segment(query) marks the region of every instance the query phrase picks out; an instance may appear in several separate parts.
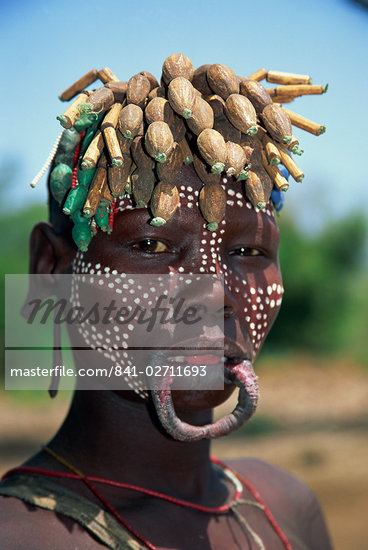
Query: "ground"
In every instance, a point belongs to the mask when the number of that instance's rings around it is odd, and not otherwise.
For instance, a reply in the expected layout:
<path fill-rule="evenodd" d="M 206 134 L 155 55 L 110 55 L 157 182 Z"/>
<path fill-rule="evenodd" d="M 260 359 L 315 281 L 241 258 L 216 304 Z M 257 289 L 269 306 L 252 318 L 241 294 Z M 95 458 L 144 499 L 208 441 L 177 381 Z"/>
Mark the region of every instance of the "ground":
<path fill-rule="evenodd" d="M 260 360 L 256 367 L 260 377 L 261 399 L 257 414 L 250 424 L 227 438 L 213 442 L 213 454 L 222 458 L 254 456 L 267 460 L 297 475 L 314 490 L 323 506 L 336 550 L 367 550 L 366 513 L 368 503 L 368 440 L 366 434 L 368 423 L 368 370 L 360 367 L 350 360 L 315 359 L 298 356 L 270 362 L 266 359 Z M 68 406 L 67 395 L 60 394 L 54 401 L 21 399 L 20 392 L 1 392 L 0 409 L 0 473 L 19 463 L 33 452 L 52 435 L 66 413 Z M 223 408 L 222 413 L 231 406 L 228 402 Z"/>

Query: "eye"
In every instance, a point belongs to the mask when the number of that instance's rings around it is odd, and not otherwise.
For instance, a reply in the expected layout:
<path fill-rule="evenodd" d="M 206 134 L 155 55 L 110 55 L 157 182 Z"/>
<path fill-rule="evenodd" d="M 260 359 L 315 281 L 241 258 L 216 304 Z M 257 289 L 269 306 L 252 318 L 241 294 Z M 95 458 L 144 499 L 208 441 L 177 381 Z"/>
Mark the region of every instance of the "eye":
<path fill-rule="evenodd" d="M 156 240 L 147 238 L 135 244 L 134 243 L 134 248 L 138 249 L 146 253 L 150 253 L 152 254 L 165 252 L 169 249 L 168 248 L 163 242 Z"/>
<path fill-rule="evenodd" d="M 227 253 L 231 256 L 235 255 L 244 256 L 260 256 L 263 254 L 262 253 L 259 249 L 247 247 L 238 247 L 240 248 L 232 249 Z"/>

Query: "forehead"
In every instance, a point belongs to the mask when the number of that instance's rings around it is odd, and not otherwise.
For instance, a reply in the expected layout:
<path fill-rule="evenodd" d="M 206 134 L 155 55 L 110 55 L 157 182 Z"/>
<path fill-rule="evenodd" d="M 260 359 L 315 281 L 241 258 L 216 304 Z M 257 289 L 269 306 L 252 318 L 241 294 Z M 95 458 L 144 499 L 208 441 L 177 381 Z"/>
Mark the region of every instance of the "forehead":
<path fill-rule="evenodd" d="M 274 214 L 274 209 L 271 201 L 268 202 L 265 209 L 261 211 L 250 203 L 245 196 L 244 181 L 238 182 L 232 177 L 223 176 L 219 182 L 222 186 L 226 194 L 226 207 L 225 216 L 220 226 L 221 233 L 229 230 L 241 232 L 252 228 L 261 233 L 263 229 L 269 235 L 271 231 L 275 237 L 278 233 L 278 229 Z M 180 205 L 172 218 L 162 228 L 163 233 L 181 228 L 192 233 L 205 230 L 206 222 L 200 212 L 198 200 L 199 194 L 204 184 L 197 175 L 193 167 L 189 165 L 183 167 L 175 183 L 180 195 Z M 151 217 L 148 209 L 135 208 L 133 201 L 129 195 L 119 200 L 117 207 L 117 214 L 116 221 L 120 227 L 121 223 L 127 231 L 135 226 L 149 225 Z"/>

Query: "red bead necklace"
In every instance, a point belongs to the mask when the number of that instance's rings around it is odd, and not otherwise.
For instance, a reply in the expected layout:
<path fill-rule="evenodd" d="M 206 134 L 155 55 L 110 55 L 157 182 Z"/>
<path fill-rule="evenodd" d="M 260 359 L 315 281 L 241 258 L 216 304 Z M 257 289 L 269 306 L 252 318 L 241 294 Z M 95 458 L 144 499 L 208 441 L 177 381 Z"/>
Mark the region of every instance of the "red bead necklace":
<path fill-rule="evenodd" d="M 87 476 L 48 447 L 43 447 L 44 451 L 51 455 L 57 461 L 69 469 L 72 473 L 63 473 L 32 467 L 20 467 L 9 470 L 1 479 L 4 479 L 15 473 L 28 473 L 60 478 L 81 480 L 104 505 L 115 518 L 120 523 L 139 541 L 150 550 L 159 550 L 154 545 L 139 533 L 125 520 L 121 516 L 109 501 L 100 493 L 93 483 L 100 483 L 134 491 L 167 501 L 173 504 L 208 514 L 224 514 L 231 511 L 246 530 L 254 539 L 260 549 L 264 547 L 260 537 L 254 533 L 237 511 L 236 506 L 241 503 L 253 504 L 262 509 L 271 526 L 282 542 L 286 550 L 292 550 L 291 545 L 266 504 L 256 489 L 244 478 L 215 457 L 211 457 L 211 461 L 222 469 L 224 474 L 233 484 L 235 488 L 235 495 L 230 503 L 216 507 L 208 507 L 193 503 L 162 493 L 127 483 L 119 482 L 94 476 Z M 241 499 L 244 485 L 254 498 L 256 502 L 245 501 Z"/>

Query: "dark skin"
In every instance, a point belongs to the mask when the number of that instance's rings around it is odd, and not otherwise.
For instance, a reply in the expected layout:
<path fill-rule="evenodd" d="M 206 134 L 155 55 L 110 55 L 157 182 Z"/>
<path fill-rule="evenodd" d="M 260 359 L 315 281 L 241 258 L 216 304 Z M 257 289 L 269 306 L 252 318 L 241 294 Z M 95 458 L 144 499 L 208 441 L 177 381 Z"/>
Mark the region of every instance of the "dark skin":
<path fill-rule="evenodd" d="M 160 425 L 151 401 L 145 401 L 132 392 L 80 391 L 75 394 L 69 415 L 49 446 L 87 474 L 134 484 L 206 506 L 215 507 L 230 501 L 235 489 L 210 462 L 210 441 L 180 442 L 171 438 Z M 130 224 L 124 223 L 125 212 L 117 216 L 113 233 L 110 237 L 100 233 L 93 240 L 87 255 L 88 261 L 98 261 L 122 271 L 128 260 L 132 272 L 168 273 L 168 265 L 192 265 L 199 252 L 196 248 L 204 221 L 197 208 L 179 210 L 165 228 L 154 228 L 147 223 L 149 216 L 146 210 L 129 211 Z M 99 485 L 102 493 L 134 528 L 160 549 L 211 550 L 256 548 L 253 542 L 244 534 L 235 518 L 229 515 L 215 516 L 206 515 L 130 491 Z M 331 546 L 318 502 L 312 492 L 296 478 L 264 462 L 254 459 L 229 461 L 230 466 L 243 475 L 260 493 L 288 538 L 294 550 L 330 550 Z M 80 548 L 91 549 L 106 548 L 72 520 L 52 512 L 29 506 L 17 499 L 0 497 L 0 525 L 3 550 L 46 550 L 62 548 L 66 550 Z M 262 251 L 255 263 L 246 256 L 239 260 L 239 254 L 228 255 L 227 262 L 240 275 L 246 277 L 248 270 L 280 280 L 278 260 L 278 230 L 274 221 L 235 205 L 227 213 L 226 230 L 222 244 L 223 255 L 242 246 Z M 31 273 L 69 272 L 75 252 L 68 239 L 57 235 L 49 224 L 39 224 L 33 231 L 31 245 Z M 226 401 L 234 390 L 234 386 L 225 386 L 224 391 L 174 392 L 174 405 L 181 419 L 196 425 L 211 423 L 212 408 Z M 234 340 L 245 352 L 253 352 L 242 311 L 235 296 L 225 288 L 225 336 Z M 238 509 L 262 539 L 267 550 L 278 550 L 285 547 L 269 525 L 262 511 L 245 504 Z M 65 472 L 66 468 L 41 451 L 25 463 L 30 466 Z M 147 237 L 165 242 L 171 251 L 158 254 L 143 253 L 139 244 Z M 99 502 L 84 485 L 78 481 L 61 479 L 56 482 L 95 502 Z M 195 190 L 202 185 L 192 171 L 188 169 L 182 175 Z M 129 236 L 134 222 L 134 243 Z M 250 230 L 244 233 L 244 218 Z M 250 495 L 245 491 L 244 498 L 249 499 Z"/>

